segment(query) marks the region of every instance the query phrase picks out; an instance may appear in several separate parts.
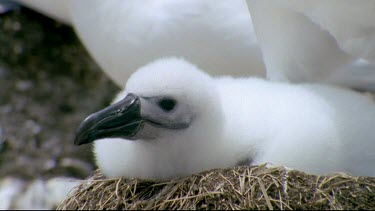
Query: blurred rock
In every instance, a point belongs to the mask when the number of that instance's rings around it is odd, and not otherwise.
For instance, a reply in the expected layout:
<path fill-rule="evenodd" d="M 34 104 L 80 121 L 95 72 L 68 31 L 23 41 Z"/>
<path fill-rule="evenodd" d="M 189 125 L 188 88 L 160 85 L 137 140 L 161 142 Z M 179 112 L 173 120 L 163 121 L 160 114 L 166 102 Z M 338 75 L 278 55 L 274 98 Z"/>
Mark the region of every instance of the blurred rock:
<path fill-rule="evenodd" d="M 65 199 L 72 189 L 80 183 L 80 181 L 72 178 L 61 177 L 57 177 L 47 180 L 37 179 L 30 182 L 27 182 L 21 179 L 8 177 L 0 181 L 0 210 L 9 209 L 33 209 L 37 210 L 44 209 L 54 209 Z"/>
<path fill-rule="evenodd" d="M 19 5 L 13 1 L 11 0 L 2 0 L 0 3 L 0 14 L 4 14 L 5 13 L 19 8 Z"/>
<path fill-rule="evenodd" d="M 13 202 L 14 204 L 15 199 L 22 191 L 24 186 L 24 182 L 18 179 L 17 179 L 9 177 L 2 179 L 0 182 L 0 210 L 4 210 L 11 209 Z"/>
<path fill-rule="evenodd" d="M 73 145 L 75 131 L 79 124 L 87 115 L 108 105 L 118 89 L 102 72 L 88 54 L 70 27 L 63 25 L 25 8 L 19 8 L 0 15 L 0 127 L 0 178 L 11 177 L 19 178 L 25 181 L 33 181 L 37 179 L 42 181 L 59 176 L 82 178 L 86 177 L 94 168 L 94 164 L 91 151 L 91 146 L 78 147 Z M 34 187 L 38 187 L 37 182 Z"/>
<path fill-rule="evenodd" d="M 78 183 L 77 178 L 86 178 L 94 168 L 94 164 L 91 151 L 91 146 L 78 147 L 73 145 L 75 131 L 79 124 L 87 115 L 108 105 L 118 89 L 101 71 L 85 50 L 71 28 L 64 26 L 25 8 L 19 8 L 0 15 L 0 153 L 0 209 L 53 209 L 63 200 L 73 187 Z"/>

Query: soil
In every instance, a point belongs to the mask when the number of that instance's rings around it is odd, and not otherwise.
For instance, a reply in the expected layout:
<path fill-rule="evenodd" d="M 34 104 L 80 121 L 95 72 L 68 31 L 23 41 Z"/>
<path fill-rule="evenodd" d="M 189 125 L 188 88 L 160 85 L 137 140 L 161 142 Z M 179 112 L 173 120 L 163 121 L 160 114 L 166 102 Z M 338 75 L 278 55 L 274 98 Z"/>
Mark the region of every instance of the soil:
<path fill-rule="evenodd" d="M 7 176 L 19 177 L 28 180 L 39 178 L 46 179 L 57 176 L 68 176 L 80 178 L 86 178 L 95 167 L 90 145 L 85 146 L 75 146 L 73 142 L 76 128 L 87 115 L 108 105 L 119 89 L 100 69 L 91 58 L 78 39 L 73 29 L 45 17 L 25 8 L 20 8 L 0 15 L 0 178 Z"/>

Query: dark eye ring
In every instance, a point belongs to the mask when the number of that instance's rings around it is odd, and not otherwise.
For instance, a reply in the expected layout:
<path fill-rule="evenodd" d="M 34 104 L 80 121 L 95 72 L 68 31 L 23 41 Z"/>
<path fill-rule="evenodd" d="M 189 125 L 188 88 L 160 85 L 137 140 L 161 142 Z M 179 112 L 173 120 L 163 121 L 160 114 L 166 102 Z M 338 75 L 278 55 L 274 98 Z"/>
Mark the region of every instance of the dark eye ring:
<path fill-rule="evenodd" d="M 158 103 L 159 106 L 162 110 L 167 112 L 172 111 L 175 107 L 177 103 L 177 101 L 171 98 L 163 98 L 165 99 L 161 99 Z"/>

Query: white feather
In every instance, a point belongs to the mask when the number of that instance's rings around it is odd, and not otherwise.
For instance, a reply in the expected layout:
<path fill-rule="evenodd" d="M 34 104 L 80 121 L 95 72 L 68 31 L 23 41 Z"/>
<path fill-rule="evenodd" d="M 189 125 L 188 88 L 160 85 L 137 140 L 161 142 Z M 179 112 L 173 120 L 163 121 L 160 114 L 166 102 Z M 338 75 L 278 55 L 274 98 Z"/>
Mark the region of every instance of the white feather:
<path fill-rule="evenodd" d="M 232 167 L 243 160 L 249 159 L 254 164 L 269 162 L 275 165 L 283 165 L 311 173 L 322 174 L 337 171 L 343 171 L 358 175 L 375 176 L 375 169 L 373 165 L 375 158 L 374 148 L 375 124 L 375 104 L 370 98 L 349 90 L 323 85 L 305 84 L 297 85 L 269 82 L 255 78 L 245 78 L 235 79 L 231 77 L 212 78 L 193 65 L 182 60 L 173 58 L 159 60 L 143 67 L 131 76 L 123 92 L 119 94 L 115 101 L 122 99 L 128 93 L 144 96 L 173 96 L 179 103 L 188 104 L 197 117 L 186 130 L 161 130 L 162 135 L 155 139 L 130 141 L 118 138 L 101 139 L 95 142 L 95 153 L 98 166 L 107 176 L 114 177 L 122 176 L 155 179 L 167 179 L 187 175 L 214 168 Z"/>
<path fill-rule="evenodd" d="M 273 80 L 299 83 L 304 82 L 322 82 L 347 86 L 365 90 L 375 91 L 375 1 L 369 0 L 356 1 L 352 0 L 305 0 L 301 1 L 289 0 L 247 0 L 257 37 L 267 69 L 267 77 Z M 357 60 L 367 60 L 367 64 L 358 65 Z"/>
<path fill-rule="evenodd" d="M 253 29 L 251 18 L 247 8 L 245 0 L 207 0 L 203 1 L 197 0 L 163 0 L 143 1 L 121 0 L 53 0 L 17 0 L 25 5 L 72 25 L 89 52 L 102 68 L 105 73 L 121 87 L 134 70 L 158 58 L 168 56 L 181 56 L 201 66 L 210 73 L 216 75 L 229 74 L 233 75 L 246 76 L 252 75 L 265 76 L 265 69 Z"/>

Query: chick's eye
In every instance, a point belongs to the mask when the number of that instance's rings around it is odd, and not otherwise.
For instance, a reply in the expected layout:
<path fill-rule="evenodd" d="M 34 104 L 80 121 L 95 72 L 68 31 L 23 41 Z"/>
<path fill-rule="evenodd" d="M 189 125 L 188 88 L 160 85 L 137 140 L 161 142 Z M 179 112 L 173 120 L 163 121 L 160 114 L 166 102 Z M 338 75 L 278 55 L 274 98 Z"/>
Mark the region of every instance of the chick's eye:
<path fill-rule="evenodd" d="M 159 107 L 163 110 L 167 112 L 172 111 L 175 107 L 177 103 L 176 100 L 170 98 L 166 98 L 161 100 L 158 102 Z"/>

